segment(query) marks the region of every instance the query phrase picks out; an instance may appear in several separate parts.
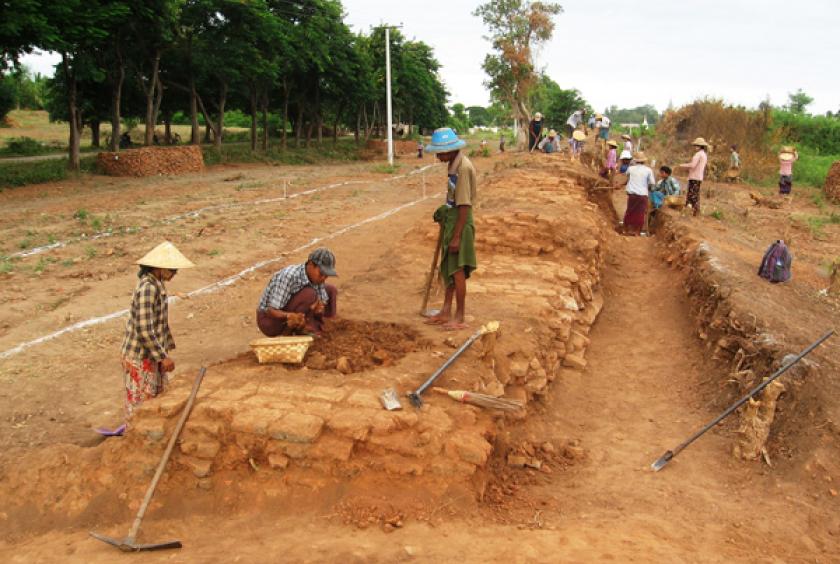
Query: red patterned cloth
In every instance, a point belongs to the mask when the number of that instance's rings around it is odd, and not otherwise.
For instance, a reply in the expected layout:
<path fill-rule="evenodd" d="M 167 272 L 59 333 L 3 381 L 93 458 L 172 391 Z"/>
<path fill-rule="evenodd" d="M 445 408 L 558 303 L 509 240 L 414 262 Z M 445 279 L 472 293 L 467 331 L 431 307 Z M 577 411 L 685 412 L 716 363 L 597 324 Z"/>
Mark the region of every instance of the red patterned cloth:
<path fill-rule="evenodd" d="M 125 403 L 126 421 L 130 417 L 134 409 L 147 399 L 155 397 L 163 392 L 165 381 L 164 374 L 160 371 L 158 362 L 151 359 L 144 359 L 139 361 L 123 357 L 122 362 L 124 373 L 124 380 L 126 391 Z"/>

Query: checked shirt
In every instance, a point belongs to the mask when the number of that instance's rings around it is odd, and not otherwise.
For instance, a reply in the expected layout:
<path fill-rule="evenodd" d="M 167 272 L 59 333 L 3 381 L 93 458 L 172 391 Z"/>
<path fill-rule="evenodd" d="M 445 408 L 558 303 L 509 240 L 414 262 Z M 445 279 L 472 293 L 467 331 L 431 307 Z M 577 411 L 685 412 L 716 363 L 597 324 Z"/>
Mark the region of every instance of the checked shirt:
<path fill-rule="evenodd" d="M 165 359 L 169 351 L 175 349 L 175 344 L 168 323 L 168 299 L 166 290 L 162 282 L 151 274 L 146 274 L 140 280 L 135 289 L 128 319 L 126 323 L 125 335 L 122 347 L 122 354 L 124 358 L 140 361 L 147 359 L 158 361 Z"/>
<path fill-rule="evenodd" d="M 262 294 L 258 307 L 259 311 L 265 311 L 269 308 L 281 310 L 288 304 L 292 297 L 305 287 L 310 286 L 316 291 L 322 303 L 327 304 L 329 300 L 324 284 L 313 284 L 309 279 L 306 273 L 305 264 L 289 266 L 275 273 Z"/>

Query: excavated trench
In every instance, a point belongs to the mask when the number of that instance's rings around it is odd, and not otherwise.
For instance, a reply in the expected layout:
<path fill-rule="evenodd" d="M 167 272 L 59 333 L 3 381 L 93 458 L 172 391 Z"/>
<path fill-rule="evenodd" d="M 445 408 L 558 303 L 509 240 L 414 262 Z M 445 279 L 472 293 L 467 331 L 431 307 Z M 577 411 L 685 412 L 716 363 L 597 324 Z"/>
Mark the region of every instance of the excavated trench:
<path fill-rule="evenodd" d="M 605 267 L 605 246 L 617 219 L 610 195 L 595 175 L 566 163 L 527 160 L 528 167 L 505 167 L 482 179 L 484 198 L 475 216 L 481 267 L 469 284 L 473 310 L 482 312 L 482 320 L 499 319 L 502 332 L 481 338 L 441 379 L 440 385 L 517 399 L 527 407 L 519 413 L 498 413 L 432 396 L 419 411 L 404 401 L 403 411 L 385 412 L 377 399 L 382 388 L 394 386 L 401 394 L 412 389 L 447 358 L 458 344 L 417 323 L 399 324 L 345 319 L 337 322 L 335 336 L 315 344 L 303 369 L 258 365 L 249 354 L 210 367 L 206 381 L 151 509 L 162 519 L 198 513 L 281 512 L 329 509 L 350 524 L 395 527 L 404 519 L 432 520 L 443 498 L 458 499 L 461 506 L 498 502 L 509 494 L 515 469 L 565 468 L 585 461 L 585 444 L 555 435 L 536 442 L 511 444 L 499 437 L 529 424 L 529 418 L 544 409 L 552 383 L 585 368 L 590 331 L 604 303 L 600 280 Z M 90 449 L 64 445 L 33 453 L 0 474 L 3 512 L 8 540 L 62 526 L 90 526 L 127 521 L 136 508 L 189 392 L 189 383 L 181 381 L 160 399 L 147 402 L 137 413 L 127 436 Z M 745 315 L 732 309 L 713 274 L 714 265 L 696 244 L 685 241 L 666 218 L 662 231 L 665 260 L 686 270 L 687 287 L 698 310 L 698 334 L 719 361 L 727 363 L 745 386 L 780 360 L 781 351 L 755 330 Z M 436 228 L 424 225 L 410 228 L 388 259 L 393 264 L 410 264 L 436 241 Z M 773 418 L 754 426 L 754 437 L 738 444 L 740 454 L 753 453 Z M 417 291 L 414 283 L 396 273 L 391 283 L 404 285 L 408 295 Z M 337 370 L 341 357 L 347 358 L 351 370 Z"/>

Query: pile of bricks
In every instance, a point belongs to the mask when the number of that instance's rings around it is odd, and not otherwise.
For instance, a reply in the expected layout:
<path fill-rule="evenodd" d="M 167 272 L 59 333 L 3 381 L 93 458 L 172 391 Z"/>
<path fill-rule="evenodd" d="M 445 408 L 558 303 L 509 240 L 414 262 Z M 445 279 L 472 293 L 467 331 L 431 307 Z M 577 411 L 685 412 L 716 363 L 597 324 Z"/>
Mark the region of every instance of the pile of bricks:
<path fill-rule="evenodd" d="M 174 147 L 147 147 L 125 150 L 118 153 L 110 152 L 100 152 L 97 157 L 97 166 L 99 171 L 107 175 L 116 176 L 128 176 L 137 177 L 163 175 L 173 175 L 204 171 L 203 155 L 199 146 L 189 145 Z"/>

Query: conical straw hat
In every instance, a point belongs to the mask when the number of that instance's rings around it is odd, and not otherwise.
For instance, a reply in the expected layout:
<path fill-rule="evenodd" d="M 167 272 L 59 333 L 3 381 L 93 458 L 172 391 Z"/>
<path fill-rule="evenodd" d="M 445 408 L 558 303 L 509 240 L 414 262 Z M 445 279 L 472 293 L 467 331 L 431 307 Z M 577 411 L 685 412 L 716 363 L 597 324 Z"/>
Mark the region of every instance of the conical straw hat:
<path fill-rule="evenodd" d="M 616 141 L 614 140 L 609 140 L 606 144 L 612 147 L 617 147 L 618 145 Z"/>
<path fill-rule="evenodd" d="M 794 156 L 792 153 L 784 152 L 779 155 L 780 160 L 787 162 L 794 160 Z"/>
<path fill-rule="evenodd" d="M 583 131 L 577 130 L 573 132 L 573 138 L 577 141 L 581 141 L 585 140 L 586 136 Z"/>
<path fill-rule="evenodd" d="M 698 146 L 707 147 L 708 145 L 704 138 L 700 137 L 697 137 L 692 143 L 693 146 Z"/>
<path fill-rule="evenodd" d="M 639 162 L 646 162 L 647 158 L 644 152 L 637 152 L 635 156 L 633 158 L 634 161 Z"/>
<path fill-rule="evenodd" d="M 136 264 L 149 267 L 175 270 L 195 267 L 195 265 L 189 260 L 169 241 L 165 241 L 157 246 L 136 262 Z"/>

